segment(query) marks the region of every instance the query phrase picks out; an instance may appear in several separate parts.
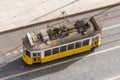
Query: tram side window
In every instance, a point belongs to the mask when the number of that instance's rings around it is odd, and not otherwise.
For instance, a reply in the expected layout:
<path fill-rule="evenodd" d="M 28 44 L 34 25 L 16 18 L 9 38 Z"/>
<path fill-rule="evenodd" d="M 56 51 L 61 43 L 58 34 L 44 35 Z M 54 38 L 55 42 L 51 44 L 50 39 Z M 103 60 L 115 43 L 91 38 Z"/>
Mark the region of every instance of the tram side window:
<path fill-rule="evenodd" d="M 97 41 L 99 38 L 99 36 L 98 36 L 94 38 L 93 37 L 92 41 Z"/>
<path fill-rule="evenodd" d="M 27 50 L 25 50 L 26 55 L 30 57 L 31 57 L 31 55 L 29 51 Z"/>
<path fill-rule="evenodd" d="M 100 38 L 99 37 L 100 36 L 95 37 L 95 41 L 96 41 Z"/>
<path fill-rule="evenodd" d="M 51 55 L 51 50 L 47 50 L 46 52 L 45 50 L 45 56 L 47 56 Z"/>
<path fill-rule="evenodd" d="M 85 40 L 84 42 L 83 40 L 83 46 L 85 46 L 89 45 L 89 40 Z"/>
<path fill-rule="evenodd" d="M 40 57 L 40 53 L 38 53 L 38 57 Z"/>
<path fill-rule="evenodd" d="M 60 46 L 60 52 L 62 52 L 66 51 L 66 46 L 62 46 L 61 48 Z"/>
<path fill-rule="evenodd" d="M 96 41 L 94 40 L 96 39 L 92 38 L 92 42 Z"/>
<path fill-rule="evenodd" d="M 75 44 L 75 48 L 77 48 L 81 47 L 81 42 L 76 42 Z"/>
<path fill-rule="evenodd" d="M 74 44 L 69 44 L 68 46 L 68 50 L 74 49 Z"/>
<path fill-rule="evenodd" d="M 54 48 L 53 50 L 53 54 L 55 54 L 59 53 L 59 48 Z"/>

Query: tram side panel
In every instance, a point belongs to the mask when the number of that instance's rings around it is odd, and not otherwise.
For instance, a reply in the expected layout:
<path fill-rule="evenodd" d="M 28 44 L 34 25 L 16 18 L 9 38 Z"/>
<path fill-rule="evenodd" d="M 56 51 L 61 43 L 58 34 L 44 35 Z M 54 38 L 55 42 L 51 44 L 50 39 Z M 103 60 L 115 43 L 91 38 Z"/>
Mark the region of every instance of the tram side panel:
<path fill-rule="evenodd" d="M 82 44 L 78 45 L 78 42 L 74 43 L 74 47 L 72 50 L 72 47 L 70 51 L 68 47 L 70 46 L 68 45 L 66 45 L 66 51 L 62 52 L 61 51 L 55 54 L 52 53 L 52 48 L 49 56 L 45 56 L 45 55 L 43 56 L 45 57 L 41 58 L 41 63 L 43 63 L 55 60 L 61 58 L 69 56 L 80 53 L 87 51 L 95 47 L 97 47 L 101 44 L 100 35 L 99 36 L 89 39 L 89 41 L 87 42 L 83 41 L 79 42 Z M 61 50 L 61 47 L 59 47 L 59 50 Z M 45 54 L 47 53 L 43 53 Z M 86 39 L 86 41 L 87 41 L 87 40 Z M 77 43 L 77 44 L 76 45 L 76 43 Z M 64 46 L 64 48 L 65 48 L 65 47 Z"/>
<path fill-rule="evenodd" d="M 83 46 L 81 43 L 79 47 L 78 44 L 76 44 L 77 43 L 79 42 L 74 43 L 74 44 L 73 46 L 69 46 L 73 44 L 72 42 L 72 44 L 65 45 L 66 47 L 66 51 L 62 52 L 61 49 L 63 46 L 59 47 L 60 52 L 59 52 L 55 54 L 51 53 L 53 52 L 53 48 L 50 53 L 52 55 L 46 56 L 43 57 L 45 58 L 41 58 L 41 63 L 43 63 L 55 60 L 61 58 L 69 56 L 83 52 L 87 51 L 91 49 L 91 45 L 89 45 L 89 41 L 91 40 L 86 40 L 88 41 L 87 44 L 84 40 L 83 42 Z M 46 54 L 45 52 L 44 54 Z M 81 42 L 82 44 L 82 41 Z M 84 44 L 84 42 L 85 42 L 85 43 Z"/>

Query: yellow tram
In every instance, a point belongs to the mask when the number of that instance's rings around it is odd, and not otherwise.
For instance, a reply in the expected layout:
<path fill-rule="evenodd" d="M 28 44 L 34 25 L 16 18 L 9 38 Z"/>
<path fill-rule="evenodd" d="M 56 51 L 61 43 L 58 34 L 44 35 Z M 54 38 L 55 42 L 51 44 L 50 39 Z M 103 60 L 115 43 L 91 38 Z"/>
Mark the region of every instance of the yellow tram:
<path fill-rule="evenodd" d="M 26 64 L 31 65 L 34 63 L 43 63 L 51 61 L 68 56 L 76 54 L 90 50 L 95 47 L 100 46 L 101 42 L 101 37 L 100 39 L 102 27 L 98 21 L 96 21 L 94 17 L 92 17 L 88 19 L 74 21 L 68 24 L 62 24 L 58 26 L 58 25 L 50 27 L 50 26 L 44 29 L 39 30 L 39 31 L 28 33 L 26 35 L 23 39 L 23 46 L 24 52 L 22 56 L 23 60 Z"/>

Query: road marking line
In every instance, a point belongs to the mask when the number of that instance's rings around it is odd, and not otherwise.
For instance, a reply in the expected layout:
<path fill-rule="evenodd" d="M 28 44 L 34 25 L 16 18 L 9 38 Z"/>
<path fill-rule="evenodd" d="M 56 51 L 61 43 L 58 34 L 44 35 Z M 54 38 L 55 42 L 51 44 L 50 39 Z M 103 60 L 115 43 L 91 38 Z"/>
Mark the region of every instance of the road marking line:
<path fill-rule="evenodd" d="M 116 24 L 118 25 L 114 25 L 109 27 L 103 28 L 103 31 L 106 30 L 116 27 L 119 27 L 120 25 L 120 24 Z"/>
<path fill-rule="evenodd" d="M 93 53 L 88 55 L 87 57 L 94 55 L 96 55 L 102 53 L 113 50 L 119 48 L 120 48 L 120 46 L 115 46 L 117 47 L 110 48 L 103 50 L 96 52 Z"/>
<path fill-rule="evenodd" d="M 113 80 L 120 79 L 120 75 L 110 78 L 104 80 Z"/>
<path fill-rule="evenodd" d="M 2 79 L 2 80 L 11 78 L 23 75 L 37 71 L 41 70 L 52 67 L 62 64 L 67 63 L 73 61 L 78 60 L 83 57 L 84 57 L 84 56 L 80 57 L 79 57 L 72 59 L 67 60 L 62 62 L 56 63 L 51 65 L 38 68 L 31 70 L 23 72 L 17 74 L 11 75 L 0 79 Z M 99 54 L 110 51 L 116 49 L 120 48 L 120 46 L 115 46 L 117 47 L 114 47 L 107 49 L 96 52 L 93 53 L 87 56 L 86 57 L 87 57 Z"/>

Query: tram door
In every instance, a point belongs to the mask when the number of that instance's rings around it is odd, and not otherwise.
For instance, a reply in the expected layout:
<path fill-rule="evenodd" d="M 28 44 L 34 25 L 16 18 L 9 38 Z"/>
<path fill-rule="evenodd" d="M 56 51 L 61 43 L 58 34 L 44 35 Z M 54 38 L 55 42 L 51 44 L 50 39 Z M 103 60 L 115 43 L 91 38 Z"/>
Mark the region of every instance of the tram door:
<path fill-rule="evenodd" d="M 33 62 L 35 63 L 40 62 L 41 58 L 40 60 L 40 53 L 33 53 Z"/>
<path fill-rule="evenodd" d="M 92 38 L 92 46 L 95 47 L 99 44 L 98 43 L 99 36 L 98 36 L 94 38 Z"/>

